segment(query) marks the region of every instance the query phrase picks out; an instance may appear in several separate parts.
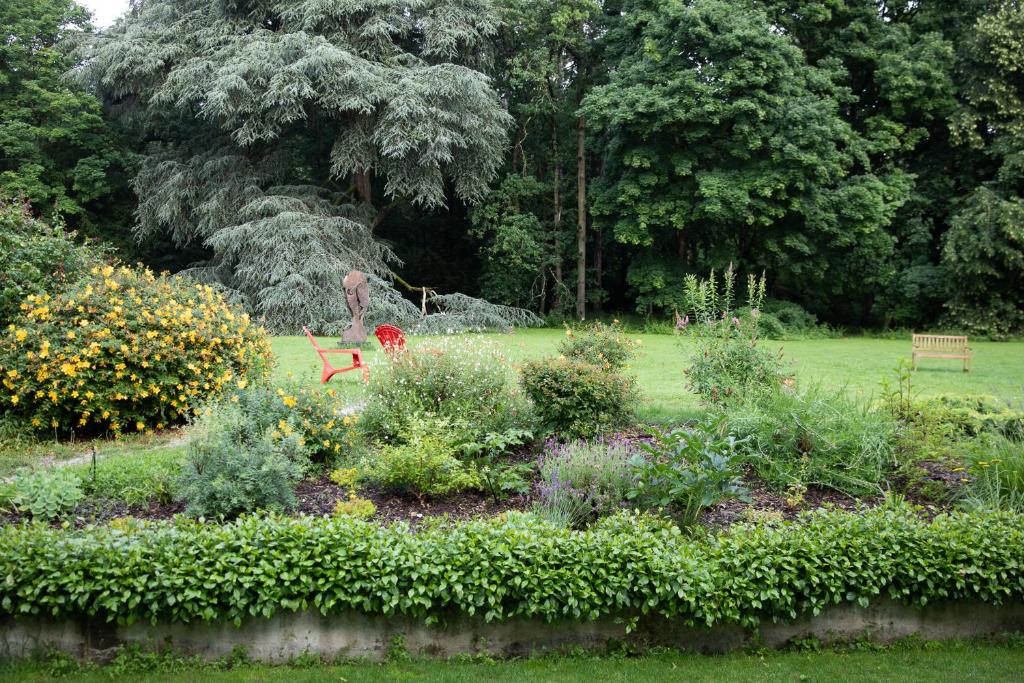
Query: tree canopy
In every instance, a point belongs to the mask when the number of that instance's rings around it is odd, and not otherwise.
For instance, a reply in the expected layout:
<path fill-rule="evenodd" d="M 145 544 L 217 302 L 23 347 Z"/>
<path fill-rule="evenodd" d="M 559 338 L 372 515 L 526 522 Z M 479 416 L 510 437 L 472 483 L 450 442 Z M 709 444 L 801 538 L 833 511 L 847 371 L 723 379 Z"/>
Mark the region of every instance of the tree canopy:
<path fill-rule="evenodd" d="M 0 8 L 7 39 L 0 44 L 0 201 L 27 200 L 44 219 L 57 216 L 81 234 L 113 242 L 123 255 L 219 284 L 277 331 L 294 330 L 301 324 L 335 331 L 346 319 L 340 280 L 353 267 L 365 271 L 375 286 L 376 318 L 431 329 L 538 321 L 534 314 L 580 318 L 603 309 L 667 317 L 679 304 L 684 276 L 734 264 L 739 271 L 768 274 L 770 298 L 796 303 L 831 324 L 859 327 L 946 327 L 999 337 L 1024 331 L 1024 84 L 1024 24 L 1018 0 L 339 0 L 137 0 L 113 27 L 97 32 L 73 0 L 23 0 Z"/>

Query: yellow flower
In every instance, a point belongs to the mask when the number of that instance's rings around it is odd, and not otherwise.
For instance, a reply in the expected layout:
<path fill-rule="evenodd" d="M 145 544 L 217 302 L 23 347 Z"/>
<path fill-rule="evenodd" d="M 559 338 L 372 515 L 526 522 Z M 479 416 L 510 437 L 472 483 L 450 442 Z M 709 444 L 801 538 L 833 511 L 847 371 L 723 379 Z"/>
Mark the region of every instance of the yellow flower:
<path fill-rule="evenodd" d="M 17 405 L 19 401 L 19 396 L 15 394 L 11 396 L 10 400 L 12 404 Z"/>
<path fill-rule="evenodd" d="M 294 397 L 288 396 L 283 396 L 282 401 L 286 407 L 292 408 L 297 405 L 297 401 Z"/>
<path fill-rule="evenodd" d="M 22 342 L 27 338 L 28 332 L 24 329 L 18 329 L 15 333 L 15 337 L 18 342 Z"/>

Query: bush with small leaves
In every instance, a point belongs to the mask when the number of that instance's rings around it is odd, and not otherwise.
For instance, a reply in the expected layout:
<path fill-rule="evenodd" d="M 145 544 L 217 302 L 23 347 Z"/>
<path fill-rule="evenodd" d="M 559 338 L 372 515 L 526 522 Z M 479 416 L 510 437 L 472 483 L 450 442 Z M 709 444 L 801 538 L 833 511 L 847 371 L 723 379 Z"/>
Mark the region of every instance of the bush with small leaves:
<path fill-rule="evenodd" d="M 546 432 L 568 440 L 587 438 L 627 427 L 632 423 L 639 396 L 633 379 L 601 367 L 564 358 L 549 358 L 525 362 L 520 379 L 534 405 L 541 425 Z"/>
<path fill-rule="evenodd" d="M 559 344 L 559 353 L 567 358 L 597 366 L 610 370 L 621 370 L 635 355 L 636 342 L 627 337 L 618 321 L 608 324 L 598 321 L 581 330 L 566 327 L 566 338 Z"/>

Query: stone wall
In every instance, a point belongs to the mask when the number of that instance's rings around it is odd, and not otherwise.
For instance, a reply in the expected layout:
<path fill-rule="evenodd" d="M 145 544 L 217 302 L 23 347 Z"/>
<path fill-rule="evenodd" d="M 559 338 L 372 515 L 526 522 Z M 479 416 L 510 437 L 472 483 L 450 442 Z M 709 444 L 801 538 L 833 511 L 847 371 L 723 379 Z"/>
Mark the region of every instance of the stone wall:
<path fill-rule="evenodd" d="M 0 656 L 23 657 L 45 650 L 60 650 L 80 658 L 107 659 L 123 644 L 134 643 L 146 648 L 169 647 L 181 654 L 217 659 L 242 646 L 252 659 L 280 663 L 303 653 L 381 660 L 398 641 L 413 655 L 445 657 L 462 653 L 486 653 L 496 656 L 524 656 L 571 646 L 600 649 L 617 640 L 641 647 L 659 645 L 703 652 L 725 652 L 752 645 L 779 647 L 796 638 L 814 637 L 827 644 L 865 637 L 883 643 L 912 635 L 931 640 L 971 638 L 1024 630 L 1024 605 L 1016 604 L 999 607 L 967 602 L 912 608 L 882 599 L 866 608 L 850 605 L 835 606 L 821 614 L 783 623 L 765 623 L 753 631 L 730 625 L 697 629 L 652 616 L 638 618 L 634 632 L 627 634 L 625 620 L 570 621 L 554 623 L 517 619 L 495 623 L 458 615 L 435 627 L 401 617 L 390 618 L 352 613 L 325 617 L 315 612 L 282 613 L 269 619 L 252 618 L 238 627 L 228 623 L 198 624 L 162 624 L 136 623 L 128 626 L 92 621 L 50 621 L 39 619 L 6 619 L 0 623 Z"/>

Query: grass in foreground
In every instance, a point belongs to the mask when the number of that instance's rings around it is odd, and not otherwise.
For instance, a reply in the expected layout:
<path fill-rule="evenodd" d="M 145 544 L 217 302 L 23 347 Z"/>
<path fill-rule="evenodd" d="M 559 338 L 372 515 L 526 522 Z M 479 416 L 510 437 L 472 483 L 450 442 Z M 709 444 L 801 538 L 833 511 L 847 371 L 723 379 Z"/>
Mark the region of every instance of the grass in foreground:
<path fill-rule="evenodd" d="M 910 341 L 855 337 L 851 338 L 795 341 L 762 341 L 766 348 L 781 349 L 802 383 L 820 383 L 826 389 L 847 388 L 863 396 L 879 395 L 882 378 L 892 378 L 898 360 L 910 358 Z M 958 361 L 923 359 L 919 370 L 913 374 L 914 391 L 923 396 L 939 394 L 987 394 L 1018 402 L 1024 399 L 1024 342 L 972 342 L 973 370 L 964 374 Z M 646 399 L 640 411 L 641 418 L 652 421 L 671 421 L 693 417 L 701 411 L 696 397 L 687 391 L 684 373 L 693 344 L 671 335 L 638 334 L 630 336 L 640 340 L 638 357 L 632 362 L 628 371 L 635 374 Z M 555 354 L 565 332 L 555 329 L 530 329 L 509 334 L 463 335 L 468 343 L 477 339 L 487 339 L 501 346 L 514 362 Z M 313 382 L 318 381 L 321 363 L 306 337 L 275 337 L 272 347 L 278 360 L 275 377 L 279 382 L 289 374 Z M 362 386 L 357 371 L 335 376 L 330 385 L 356 400 L 362 395 Z M 371 339 L 364 350 L 364 357 L 373 369 L 387 362 L 375 339 Z M 429 336 L 410 339 L 411 348 L 430 344 Z M 321 345 L 327 348 L 336 347 L 336 339 L 320 338 Z"/>
<path fill-rule="evenodd" d="M 351 683 L 401 681 L 460 683 L 524 683 L 538 681 L 556 681 L 567 683 L 653 683 L 663 681 L 837 681 L 866 682 L 899 681 L 958 682 L 971 680 L 988 681 L 1018 681 L 1024 662 L 1024 649 L 1017 640 L 1006 643 L 912 643 L 877 649 L 868 647 L 812 652 L 788 652 L 740 653 L 717 656 L 669 652 L 634 658 L 608 656 L 552 657 L 503 662 L 483 661 L 416 661 L 382 664 L 359 663 L 333 666 L 309 665 L 277 666 L 245 665 L 227 670 L 196 668 L 173 660 L 153 659 L 125 660 L 100 668 L 78 672 L 66 663 L 11 663 L 0 666 L 0 681 L 49 681 L 59 674 L 66 681 L 85 682 L 119 680 L 177 682 L 203 681 L 211 683 L 268 682 L 343 682 Z"/>

